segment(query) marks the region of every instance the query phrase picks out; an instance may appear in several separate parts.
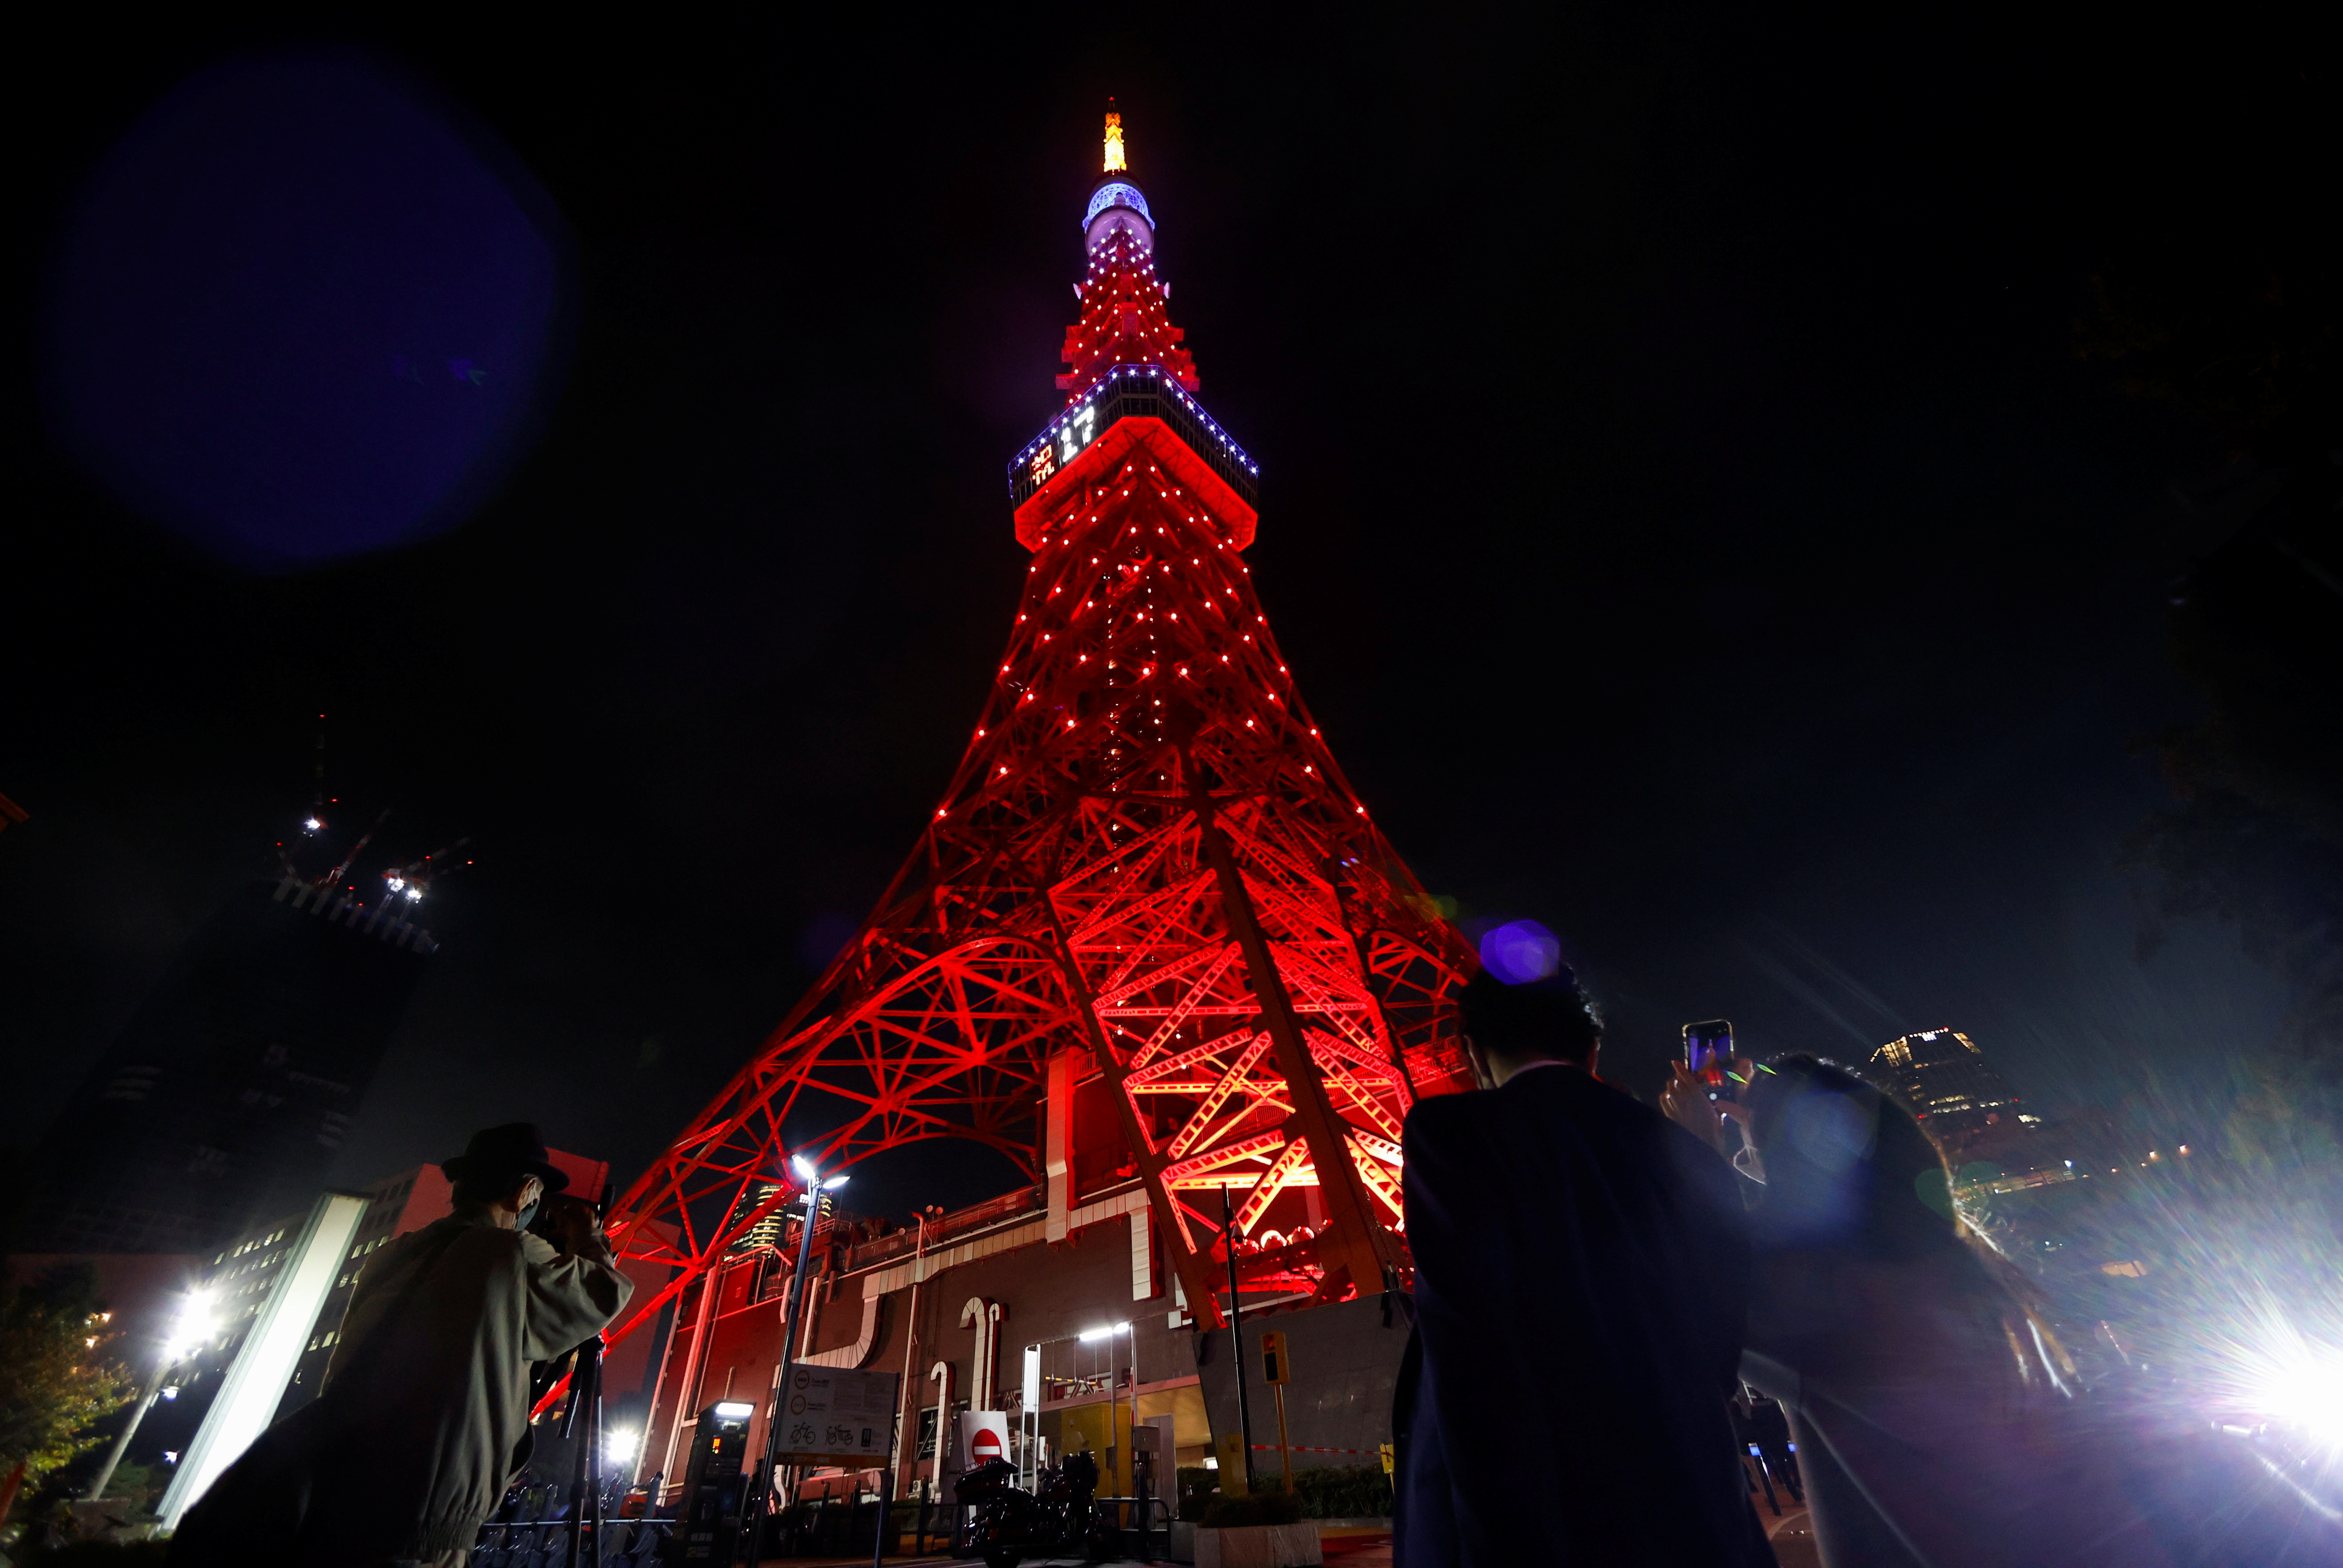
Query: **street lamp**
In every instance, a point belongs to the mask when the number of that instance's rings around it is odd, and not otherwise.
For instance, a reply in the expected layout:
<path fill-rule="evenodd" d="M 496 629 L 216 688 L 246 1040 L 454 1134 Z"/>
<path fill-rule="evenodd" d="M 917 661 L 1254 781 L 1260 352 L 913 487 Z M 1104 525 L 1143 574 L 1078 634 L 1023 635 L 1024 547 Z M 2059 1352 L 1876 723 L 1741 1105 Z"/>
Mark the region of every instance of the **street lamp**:
<path fill-rule="evenodd" d="M 1031 1342 L 1025 1347 L 1027 1361 L 1027 1395 L 1020 1421 L 1020 1436 L 1026 1451 L 1023 1466 L 1027 1486 L 1034 1485 L 1041 1402 L 1038 1386 L 1040 1352 L 1048 1344 L 1072 1342 L 1093 1344 L 1131 1333 L 1132 1324 L 1126 1321 L 1081 1331 L 1076 1333 Z M 1111 1476 L 1121 1448 L 1114 1441 L 1113 1407 L 1116 1402 L 1110 1381 L 1108 1406 L 1109 1472 Z M 1135 1340 L 1131 1341 L 1131 1372 L 1130 1424 L 1134 1430 L 1137 1424 L 1136 1403 L 1138 1384 Z"/>
<path fill-rule="evenodd" d="M 84 1500 L 101 1501 L 143 1420 L 158 1397 L 176 1398 L 176 1385 L 166 1386 L 166 1376 L 179 1362 L 206 1342 L 217 1325 L 208 1311 L 215 1298 L 211 1289 L 192 1290 L 182 1301 L 177 1313 L 164 1338 L 158 1357 L 141 1399 L 107 1454 Z"/>
<path fill-rule="evenodd" d="M 767 1442 L 759 1482 L 765 1500 L 751 1534 L 749 1562 L 757 1563 L 763 1545 L 766 1520 L 774 1513 L 772 1478 L 776 1465 L 781 1415 L 799 1334 L 813 1234 L 823 1195 L 845 1185 L 850 1178 L 843 1173 L 822 1180 L 815 1164 L 801 1154 L 791 1157 L 790 1166 L 803 1184 L 800 1198 L 805 1209 L 797 1268 L 792 1281 L 788 1311 L 784 1317 L 782 1351 L 767 1421 Z"/>

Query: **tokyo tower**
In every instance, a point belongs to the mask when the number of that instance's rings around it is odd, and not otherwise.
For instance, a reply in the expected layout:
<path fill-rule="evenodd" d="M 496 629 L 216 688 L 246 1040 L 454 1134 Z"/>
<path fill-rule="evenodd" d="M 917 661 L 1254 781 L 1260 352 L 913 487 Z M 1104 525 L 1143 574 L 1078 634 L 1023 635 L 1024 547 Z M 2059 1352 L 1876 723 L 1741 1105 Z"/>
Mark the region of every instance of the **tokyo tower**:
<path fill-rule="evenodd" d="M 1241 557 L 1255 534 L 1256 467 L 1197 402 L 1198 377 L 1155 271 L 1153 215 L 1128 173 L 1119 117 L 1107 116 L 1103 177 L 1087 204 L 1081 318 L 1065 336 L 1064 407 L 1009 467 L 1016 538 L 1034 557 L 990 694 L 956 774 L 905 864 L 856 938 L 749 1063 L 619 1201 L 611 1231 L 626 1255 L 679 1265 L 673 1283 L 638 1301 L 628 1326 L 645 1320 L 791 1197 L 789 1156 L 805 1155 L 827 1172 L 920 1139 L 968 1138 L 995 1149 L 1054 1191 L 1090 1174 L 1144 1186 L 1148 1216 L 1197 1320 L 1216 1325 L 1229 1271 L 1222 1189 L 1230 1192 L 1238 1269 L 1248 1287 L 1304 1288 L 1329 1301 L 1382 1288 L 1407 1266 L 1399 1173 L 1401 1121 L 1415 1097 L 1468 1087 L 1451 1000 L 1471 960 L 1346 782 L 1294 686 Z"/>

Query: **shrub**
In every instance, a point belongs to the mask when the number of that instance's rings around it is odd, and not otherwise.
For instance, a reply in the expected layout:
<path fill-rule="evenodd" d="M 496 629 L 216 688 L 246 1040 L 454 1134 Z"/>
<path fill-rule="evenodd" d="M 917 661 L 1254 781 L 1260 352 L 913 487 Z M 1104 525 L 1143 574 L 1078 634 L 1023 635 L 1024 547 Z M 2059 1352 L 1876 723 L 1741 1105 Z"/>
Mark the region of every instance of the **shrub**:
<path fill-rule="evenodd" d="M 1200 1522 L 1207 1510 L 1220 1493 L 1217 1470 L 1198 1466 L 1184 1466 L 1177 1469 L 1175 1475 L 1177 1505 L 1175 1517 L 1182 1521 Z"/>
<path fill-rule="evenodd" d="M 1315 1467 L 1294 1472 L 1294 1494 L 1304 1518 L 1390 1517 L 1393 1505 L 1393 1483 L 1379 1463 L 1345 1466 Z"/>

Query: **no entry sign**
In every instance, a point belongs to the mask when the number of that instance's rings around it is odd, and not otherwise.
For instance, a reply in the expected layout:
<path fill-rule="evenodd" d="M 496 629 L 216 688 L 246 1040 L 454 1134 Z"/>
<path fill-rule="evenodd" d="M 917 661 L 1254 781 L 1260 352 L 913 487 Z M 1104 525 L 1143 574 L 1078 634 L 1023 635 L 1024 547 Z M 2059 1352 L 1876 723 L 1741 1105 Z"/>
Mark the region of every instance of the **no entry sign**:
<path fill-rule="evenodd" d="M 1010 1460 L 1011 1454 L 1008 1435 L 1011 1429 L 1004 1412 L 965 1412 L 958 1415 L 959 1452 L 960 1469 L 964 1472 L 992 1459 Z"/>

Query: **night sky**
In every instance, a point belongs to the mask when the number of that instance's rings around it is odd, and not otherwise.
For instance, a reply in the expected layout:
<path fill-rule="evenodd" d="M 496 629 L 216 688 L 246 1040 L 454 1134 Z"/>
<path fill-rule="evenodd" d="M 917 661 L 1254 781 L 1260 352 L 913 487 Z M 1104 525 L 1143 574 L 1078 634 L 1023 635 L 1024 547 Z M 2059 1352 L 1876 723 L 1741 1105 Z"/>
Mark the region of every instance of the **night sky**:
<path fill-rule="evenodd" d="M 16 106 L 17 210 L 40 245 L 11 247 L 10 502 L 0 568 L 0 789 L 33 815 L 0 838 L 0 1037 L 14 1070 L 0 1141 L 30 1142 L 190 931 L 299 819 L 322 711 L 337 829 L 394 813 L 354 878 L 468 833 L 475 864 L 431 893 L 437 956 L 335 1175 L 363 1181 L 456 1150 L 470 1128 L 523 1116 L 631 1176 L 760 1043 L 909 853 L 973 725 L 1022 579 L 1003 465 L 1050 415 L 1104 99 L 1117 96 L 1206 406 L 1262 467 L 1254 579 L 1304 695 L 1354 782 L 1426 886 L 1475 916 L 1545 921 L 1609 1014 L 1611 1073 L 1648 1091 L 1688 1019 L 1731 1016 L 1749 1048 L 1861 1056 L 1893 1034 L 1950 1023 L 1969 1032 L 2038 1105 L 2209 1118 L 2236 1055 L 2265 1041 L 2287 998 L 2208 923 L 2141 963 L 2122 842 L 2167 797 L 2139 739 L 2198 709 L 2165 655 L 2167 588 L 2193 548 L 2182 494 L 2215 481 L 2223 454 L 2177 415 L 2121 397 L 2074 346 L 2094 275 L 2177 246 L 2251 243 L 2265 215 L 2320 187 L 2299 44 L 2225 12 L 2222 35 L 2154 34 L 2138 13 L 2053 35 L 1961 8 L 1837 18 L 1657 5 L 1512 25 L 1373 23 L 1347 9 L 1278 35 L 1252 10 L 1163 9 L 1118 33 L 1038 12 L 959 36 L 707 24 L 391 25 L 333 35 L 200 18 L 53 34 Z M 867 1171 L 860 1208 L 971 1201 L 1007 1184 L 992 1157 L 963 1149 Z M 186 111 L 190 77 L 243 106 Z"/>

